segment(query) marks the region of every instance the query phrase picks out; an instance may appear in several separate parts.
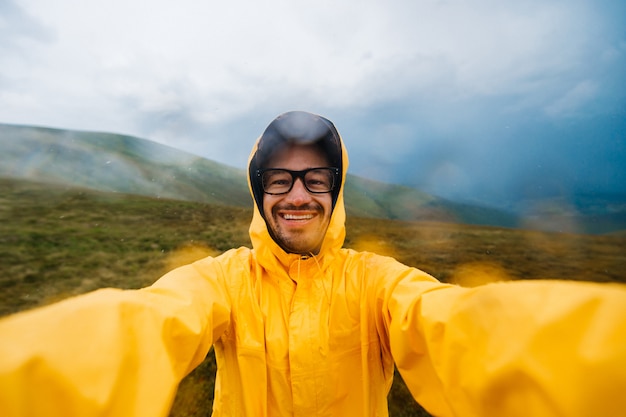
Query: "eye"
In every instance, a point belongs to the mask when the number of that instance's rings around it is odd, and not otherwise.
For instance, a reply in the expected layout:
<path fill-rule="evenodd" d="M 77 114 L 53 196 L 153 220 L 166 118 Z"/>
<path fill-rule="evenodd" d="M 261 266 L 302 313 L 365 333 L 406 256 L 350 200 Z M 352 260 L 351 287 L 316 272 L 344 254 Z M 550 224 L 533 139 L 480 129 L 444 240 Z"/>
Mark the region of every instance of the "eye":
<path fill-rule="evenodd" d="M 289 184 L 290 182 L 290 180 L 288 178 L 275 176 L 269 180 L 269 184 L 274 185 L 282 185 Z"/>
<path fill-rule="evenodd" d="M 308 187 L 316 191 L 327 191 L 331 189 L 333 182 L 332 172 L 327 169 L 316 169 L 308 172 L 306 176 L 306 183 Z"/>
<path fill-rule="evenodd" d="M 262 179 L 264 187 L 266 191 L 275 192 L 281 192 L 285 188 L 289 188 L 291 184 L 292 180 L 291 174 L 288 172 L 280 170 L 269 170 L 264 173 Z"/>

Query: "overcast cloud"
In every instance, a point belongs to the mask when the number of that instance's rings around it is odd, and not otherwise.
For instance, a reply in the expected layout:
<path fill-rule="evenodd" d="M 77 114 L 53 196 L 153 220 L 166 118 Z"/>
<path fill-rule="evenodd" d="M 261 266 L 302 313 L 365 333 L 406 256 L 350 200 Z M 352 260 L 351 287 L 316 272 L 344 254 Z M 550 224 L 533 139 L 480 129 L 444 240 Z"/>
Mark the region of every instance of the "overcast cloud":
<path fill-rule="evenodd" d="M 560 195 L 575 192 L 626 192 L 626 1 L 591 0 L 345 1 L 268 1 L 112 0 L 97 2 L 77 0 L 0 0 L 0 122 L 125 133 L 157 141 L 243 169 L 253 141 L 276 115 L 292 108 L 317 112 L 334 121 L 348 145 L 352 174 L 416 186 L 445 197 L 475 200 L 500 206 L 511 197 Z"/>

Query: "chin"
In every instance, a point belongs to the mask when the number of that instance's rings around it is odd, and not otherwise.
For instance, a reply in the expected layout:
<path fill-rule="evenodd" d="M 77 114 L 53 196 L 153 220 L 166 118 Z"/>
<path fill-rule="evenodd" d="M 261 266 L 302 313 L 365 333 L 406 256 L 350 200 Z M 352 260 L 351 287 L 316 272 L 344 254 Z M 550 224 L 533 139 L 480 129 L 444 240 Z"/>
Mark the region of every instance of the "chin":
<path fill-rule="evenodd" d="M 308 245 L 288 244 L 288 242 L 284 242 L 280 245 L 287 253 L 293 253 L 303 255 L 308 255 L 312 254 L 317 255 L 321 247 L 317 245 Z"/>

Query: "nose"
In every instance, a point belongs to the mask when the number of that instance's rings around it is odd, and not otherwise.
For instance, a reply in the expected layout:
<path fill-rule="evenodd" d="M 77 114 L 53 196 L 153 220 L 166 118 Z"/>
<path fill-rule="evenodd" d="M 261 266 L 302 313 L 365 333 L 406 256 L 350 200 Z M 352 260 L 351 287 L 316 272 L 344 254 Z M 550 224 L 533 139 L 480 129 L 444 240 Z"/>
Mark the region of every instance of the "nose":
<path fill-rule="evenodd" d="M 296 206 L 307 204 L 311 201 L 311 195 L 305 187 L 303 182 L 301 178 L 297 178 L 294 183 L 290 192 L 285 196 L 285 201 Z"/>

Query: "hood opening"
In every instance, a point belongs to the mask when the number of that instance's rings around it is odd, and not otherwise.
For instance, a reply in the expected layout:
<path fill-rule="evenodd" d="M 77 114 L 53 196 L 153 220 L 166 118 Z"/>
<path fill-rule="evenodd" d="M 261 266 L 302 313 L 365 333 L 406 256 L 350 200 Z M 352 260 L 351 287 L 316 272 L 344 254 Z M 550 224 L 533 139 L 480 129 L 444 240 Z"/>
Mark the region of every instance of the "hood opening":
<path fill-rule="evenodd" d="M 262 217 L 266 220 L 263 211 L 263 200 L 264 194 L 260 179 L 256 174 L 257 170 L 263 168 L 275 153 L 286 145 L 316 145 L 323 151 L 332 167 L 339 168 L 339 177 L 337 181 L 338 186 L 332 190 L 332 205 L 333 211 L 341 188 L 343 174 L 341 141 L 338 132 L 331 121 L 321 116 L 301 111 L 291 111 L 280 115 L 271 122 L 258 140 L 257 149 L 250 161 L 249 168 L 249 177 L 256 205 Z"/>

